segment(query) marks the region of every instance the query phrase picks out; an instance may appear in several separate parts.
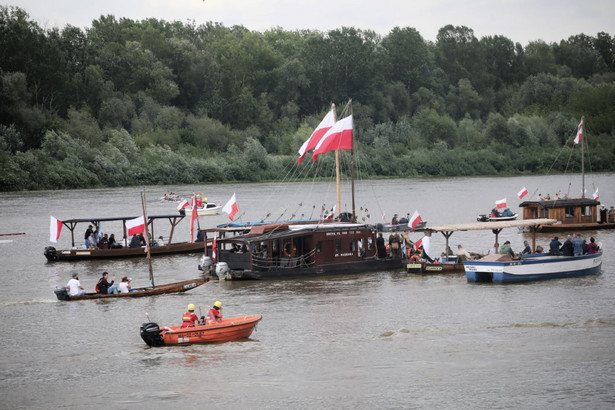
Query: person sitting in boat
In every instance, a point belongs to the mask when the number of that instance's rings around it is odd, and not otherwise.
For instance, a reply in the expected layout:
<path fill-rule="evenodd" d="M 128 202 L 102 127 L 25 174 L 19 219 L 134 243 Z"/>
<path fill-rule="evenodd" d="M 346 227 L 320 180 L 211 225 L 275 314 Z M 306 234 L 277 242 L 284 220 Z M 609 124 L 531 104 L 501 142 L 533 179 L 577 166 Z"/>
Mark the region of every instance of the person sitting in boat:
<path fill-rule="evenodd" d="M 574 256 L 574 246 L 572 242 L 572 236 L 568 235 L 563 245 L 561 246 L 560 251 L 562 255 L 567 256 Z"/>
<path fill-rule="evenodd" d="M 599 247 L 595 242 L 595 241 L 594 237 L 590 237 L 590 242 L 587 246 L 587 254 L 593 254 L 598 253 L 599 249 Z"/>
<path fill-rule="evenodd" d="M 499 247 L 499 243 L 495 242 L 493 246 L 489 251 L 488 254 L 498 254 Z"/>
<path fill-rule="evenodd" d="M 531 248 L 527 240 L 524 240 L 523 245 L 524 243 L 524 248 L 521 254 L 531 254 L 532 252 Z"/>
<path fill-rule="evenodd" d="M 572 240 L 574 256 L 579 256 L 584 254 L 583 250 L 585 241 L 584 240 L 580 235 L 575 233 Z"/>
<path fill-rule="evenodd" d="M 109 240 L 108 235 L 106 232 L 101 239 L 100 238 L 99 245 L 100 249 L 108 249 L 109 247 Z"/>
<path fill-rule="evenodd" d="M 496 217 L 500 217 L 501 215 L 498 209 L 497 208 L 493 208 L 491 211 L 490 217 L 494 218 Z"/>
<path fill-rule="evenodd" d="M 127 293 L 136 292 L 136 290 L 132 290 L 131 283 L 132 279 L 127 277 L 126 275 L 123 275 L 119 284 L 119 292 L 122 293 Z"/>
<path fill-rule="evenodd" d="M 141 239 L 139 238 L 139 234 L 134 234 L 130 242 L 129 247 L 134 248 L 142 247 L 141 246 Z"/>
<path fill-rule="evenodd" d="M 90 238 L 93 233 L 93 227 L 92 225 L 88 225 L 88 227 L 85 232 L 84 236 L 85 244 L 86 248 L 89 249 L 91 245 L 90 244 Z"/>
<path fill-rule="evenodd" d="M 205 235 L 203 231 L 199 230 L 197 234 L 197 236 L 195 242 L 202 242 L 204 241 Z"/>
<path fill-rule="evenodd" d="M 122 245 L 116 241 L 114 233 L 109 236 L 108 243 L 108 245 L 110 249 L 117 248 L 122 248 Z"/>
<path fill-rule="evenodd" d="M 391 250 L 391 256 L 395 258 L 401 258 L 402 253 L 401 252 L 401 240 L 399 234 L 398 235 L 396 231 L 393 227 L 392 232 L 392 233 L 389 237 L 389 246 Z"/>
<path fill-rule="evenodd" d="M 409 214 L 407 214 L 407 215 L 399 219 L 399 224 L 408 224 L 409 222 Z"/>
<path fill-rule="evenodd" d="M 555 236 L 551 241 L 549 247 L 549 255 L 559 255 L 560 253 L 560 248 L 562 245 L 557 236 Z"/>
<path fill-rule="evenodd" d="M 454 254 L 450 247 L 451 246 L 446 246 L 446 250 L 445 251 L 441 253 L 441 257 L 455 256 L 454 255 Z"/>
<path fill-rule="evenodd" d="M 379 259 L 383 259 L 387 257 L 387 252 L 384 239 L 382 235 L 382 233 L 378 233 L 378 238 L 377 236 L 376 242 L 377 254 Z"/>
<path fill-rule="evenodd" d="M 511 258 L 515 258 L 516 255 L 515 254 L 510 245 L 510 241 L 506 241 L 502 246 L 500 249 L 500 254 L 502 254 L 510 256 Z"/>
<path fill-rule="evenodd" d="M 95 234 L 92 232 L 90 235 L 89 239 L 86 243 L 87 247 L 89 249 L 98 249 L 98 242 L 97 242 Z M 89 245 L 87 245 L 88 244 L 89 242 Z"/>
<path fill-rule="evenodd" d="M 158 246 L 165 246 L 165 242 L 163 236 L 159 236 L 158 240 L 156 242 Z"/>
<path fill-rule="evenodd" d="M 220 301 L 216 301 L 213 306 L 209 311 L 207 317 L 208 320 L 212 320 L 217 321 L 222 319 L 222 304 Z"/>
<path fill-rule="evenodd" d="M 67 288 L 70 296 L 80 296 L 85 295 L 85 291 L 83 287 L 81 286 L 78 275 L 77 273 L 73 273 L 71 278 L 67 284 Z"/>
<path fill-rule="evenodd" d="M 394 226 L 399 224 L 398 214 L 394 214 L 393 219 L 392 217 L 391 225 L 393 225 Z"/>
<path fill-rule="evenodd" d="M 192 327 L 194 327 L 199 321 L 199 320 L 198 316 L 194 313 L 195 309 L 195 305 L 191 303 L 192 304 L 189 304 L 187 308 L 187 312 L 183 314 L 182 319 L 182 323 L 181 328 Z"/>
<path fill-rule="evenodd" d="M 508 208 L 506 208 L 502 211 L 501 216 L 504 217 L 509 217 L 513 216 L 513 214 L 511 210 Z"/>
<path fill-rule="evenodd" d="M 114 285 L 115 275 L 110 283 L 108 280 L 108 272 L 103 272 L 102 276 L 96 285 L 95 289 L 97 293 L 106 294 L 117 294 L 118 292 L 116 286 Z"/>

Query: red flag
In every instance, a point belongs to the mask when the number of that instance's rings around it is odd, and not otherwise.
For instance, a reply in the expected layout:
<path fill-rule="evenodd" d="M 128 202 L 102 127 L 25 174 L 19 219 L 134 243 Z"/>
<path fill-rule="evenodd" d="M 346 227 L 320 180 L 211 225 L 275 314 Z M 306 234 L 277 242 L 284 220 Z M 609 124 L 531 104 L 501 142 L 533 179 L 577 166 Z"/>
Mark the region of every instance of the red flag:
<path fill-rule="evenodd" d="M 593 195 L 593 199 L 595 200 L 599 200 L 600 197 L 598 188 L 596 188 L 596 190 Z"/>
<path fill-rule="evenodd" d="M 217 238 L 218 237 L 214 236 L 212 247 L 212 260 L 214 261 L 216 260 L 217 252 Z"/>
<path fill-rule="evenodd" d="M 301 147 L 298 152 L 300 156 L 298 160 L 298 165 L 300 165 L 305 154 L 310 150 L 316 147 L 322 138 L 326 133 L 335 123 L 334 115 L 334 111 L 333 107 L 317 127 L 312 134 L 304 143 Z"/>
<path fill-rule="evenodd" d="M 528 194 L 528 192 L 526 188 L 525 187 L 521 189 L 518 193 L 519 198 L 521 199 Z"/>
<path fill-rule="evenodd" d="M 185 208 L 189 205 L 189 202 L 185 199 L 183 199 L 181 203 L 178 205 L 177 210 L 180 211 Z"/>
<path fill-rule="evenodd" d="M 126 226 L 128 230 L 128 235 L 131 236 L 136 235 L 134 234 L 144 233 L 145 227 L 144 217 L 142 216 L 129 220 L 126 221 Z"/>
<path fill-rule="evenodd" d="M 583 119 L 582 119 L 578 126 L 578 128 L 576 136 L 574 140 L 574 144 L 576 145 L 580 143 L 578 142 L 581 142 L 583 138 Z"/>
<path fill-rule="evenodd" d="M 63 223 L 59 220 L 52 216 L 50 216 L 50 241 L 56 243 L 60 235 Z"/>
<path fill-rule="evenodd" d="M 353 119 L 351 115 L 337 122 L 322 138 L 314 150 L 312 158 L 313 163 L 319 155 L 330 151 L 342 149 L 353 149 Z"/>
<path fill-rule="evenodd" d="M 415 243 L 415 249 L 418 251 L 422 243 L 423 239 L 422 237 L 421 239 L 420 239 L 416 242 Z"/>
<path fill-rule="evenodd" d="M 418 212 L 418 210 L 417 209 L 411 218 L 409 224 L 411 227 L 411 231 L 413 231 L 417 225 L 421 223 L 422 221 L 422 220 Z"/>
<path fill-rule="evenodd" d="M 222 210 L 228 214 L 230 220 L 233 221 L 234 217 L 238 211 L 238 205 L 237 207 L 236 197 L 235 193 L 234 193 L 230 200 L 226 203 Z"/>
<path fill-rule="evenodd" d="M 333 220 L 335 214 L 336 206 L 335 204 L 332 210 L 324 219 L 325 220 Z"/>
<path fill-rule="evenodd" d="M 496 206 L 498 209 L 505 208 L 507 207 L 506 200 L 506 198 L 503 198 L 503 199 L 496 201 L 495 202 Z"/>
<path fill-rule="evenodd" d="M 192 207 L 191 220 L 191 225 L 190 229 L 191 237 L 191 242 L 194 242 L 194 223 L 196 219 L 197 221 L 198 215 L 197 204 L 196 200 L 196 196 L 193 196 L 191 202 Z"/>

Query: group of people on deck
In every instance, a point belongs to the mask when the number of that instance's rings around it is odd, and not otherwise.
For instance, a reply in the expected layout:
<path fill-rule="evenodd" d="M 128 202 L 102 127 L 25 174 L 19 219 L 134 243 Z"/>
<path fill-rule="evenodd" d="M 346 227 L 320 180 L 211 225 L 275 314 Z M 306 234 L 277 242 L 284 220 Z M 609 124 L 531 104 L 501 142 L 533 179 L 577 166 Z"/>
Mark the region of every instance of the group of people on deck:
<path fill-rule="evenodd" d="M 184 313 L 182 317 L 182 328 L 192 327 L 218 321 L 222 319 L 222 304 L 220 301 L 216 301 L 213 306 L 213 307 L 209 309 L 207 315 L 200 318 L 195 314 L 195 305 L 191 303 L 187 308 L 187 312 Z"/>
<path fill-rule="evenodd" d="M 115 283 L 115 275 L 109 283 L 109 276 L 108 272 L 103 272 L 102 276 L 98 281 L 95 286 L 96 293 L 105 294 L 112 294 L 136 292 L 136 290 L 132 289 L 132 278 L 130 278 L 125 275 L 121 277 L 120 283 L 116 286 Z M 66 286 L 70 296 L 82 296 L 86 294 L 86 291 L 80 282 L 78 273 L 73 273 L 71 278 Z"/>
<path fill-rule="evenodd" d="M 103 249 L 120 248 L 123 246 L 116 241 L 114 234 L 109 235 L 105 233 L 104 235 L 100 230 L 96 230 L 92 225 L 88 225 L 84 235 L 85 249 Z"/>
<path fill-rule="evenodd" d="M 410 259 L 414 256 L 418 258 L 433 262 L 432 258 L 426 252 L 422 244 L 419 245 L 418 249 L 415 248 L 415 243 L 409 238 L 409 230 L 406 228 L 401 236 L 394 227 L 386 243 L 382 233 L 378 233 L 376 241 L 377 254 L 378 258 L 383 259 L 388 257 L 395 258 L 402 258 L 402 257 Z"/>
<path fill-rule="evenodd" d="M 572 235 L 568 235 L 563 244 L 560 242 L 558 237 L 556 236 L 551 240 L 549 248 L 549 255 L 578 256 L 586 254 L 593 254 L 598 253 L 599 247 L 594 237 L 590 237 L 590 241 L 588 244 L 581 235 L 575 233 Z"/>

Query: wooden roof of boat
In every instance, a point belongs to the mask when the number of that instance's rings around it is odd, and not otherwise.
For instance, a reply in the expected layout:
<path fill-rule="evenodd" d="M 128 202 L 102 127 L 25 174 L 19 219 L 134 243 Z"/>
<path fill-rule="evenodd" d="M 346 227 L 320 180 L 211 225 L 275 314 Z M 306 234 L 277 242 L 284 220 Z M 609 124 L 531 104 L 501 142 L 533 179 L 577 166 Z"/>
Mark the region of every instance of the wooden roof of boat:
<path fill-rule="evenodd" d="M 539 205 L 545 208 L 561 208 L 565 207 L 588 206 L 596 206 L 600 204 L 598 200 L 587 198 L 574 198 L 572 199 L 543 200 L 531 201 L 525 201 L 520 204 L 519 203 L 519 207 L 524 207 L 532 205 Z"/>
<path fill-rule="evenodd" d="M 422 231 L 441 232 L 466 231 L 471 230 L 498 230 L 506 228 L 524 227 L 555 224 L 558 220 L 554 219 L 541 218 L 543 219 L 535 219 L 508 221 L 484 222 L 480 222 L 461 224 L 442 225 L 426 226 Z"/>
<path fill-rule="evenodd" d="M 84 218 L 62 219 L 62 223 L 72 223 L 95 222 L 122 221 L 125 221 L 137 218 L 142 215 L 136 216 L 114 217 L 98 217 Z M 179 213 L 174 214 L 160 215 L 148 215 L 148 219 L 152 220 L 155 219 L 181 218 L 183 218 L 186 216 Z"/>

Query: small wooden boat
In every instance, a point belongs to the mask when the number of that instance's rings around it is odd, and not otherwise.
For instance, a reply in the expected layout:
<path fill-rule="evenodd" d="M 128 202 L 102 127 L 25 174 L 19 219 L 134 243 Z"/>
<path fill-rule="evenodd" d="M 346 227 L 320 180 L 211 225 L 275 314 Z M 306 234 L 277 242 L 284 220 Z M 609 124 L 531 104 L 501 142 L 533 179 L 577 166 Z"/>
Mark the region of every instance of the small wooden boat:
<path fill-rule="evenodd" d="M 462 261 L 460 261 L 458 257 L 450 257 L 443 257 L 442 262 L 434 263 L 419 261 L 408 262 L 406 265 L 406 272 L 413 274 L 435 274 L 458 273 L 464 272 L 464 267 Z"/>
<path fill-rule="evenodd" d="M 141 337 L 148 346 L 156 347 L 170 345 L 181 345 L 199 343 L 207 343 L 222 342 L 250 337 L 258 322 L 262 319 L 262 315 L 252 315 L 239 317 L 227 318 L 216 321 L 209 321 L 205 324 L 190 327 L 182 328 L 181 325 L 160 328 L 158 324 L 154 322 L 143 323 L 140 330 Z"/>
<path fill-rule="evenodd" d="M 93 299 L 120 298 L 129 298 L 150 296 L 162 294 L 186 292 L 187 291 L 195 288 L 207 282 L 210 278 L 200 278 L 196 279 L 170 283 L 153 287 L 145 287 L 133 289 L 133 291 L 128 293 L 109 294 L 91 293 L 87 293 L 81 296 L 71 296 L 65 287 L 56 287 L 55 291 L 54 291 L 58 299 L 62 301 L 69 301 Z"/>
<path fill-rule="evenodd" d="M 573 277 L 594 274 L 600 272 L 602 261 L 602 251 L 595 254 L 589 254 L 578 256 L 554 256 L 546 254 L 536 254 L 524 255 L 519 259 L 513 259 L 506 255 L 495 254 L 485 256 L 482 260 L 463 261 L 468 282 L 516 282 Z"/>

